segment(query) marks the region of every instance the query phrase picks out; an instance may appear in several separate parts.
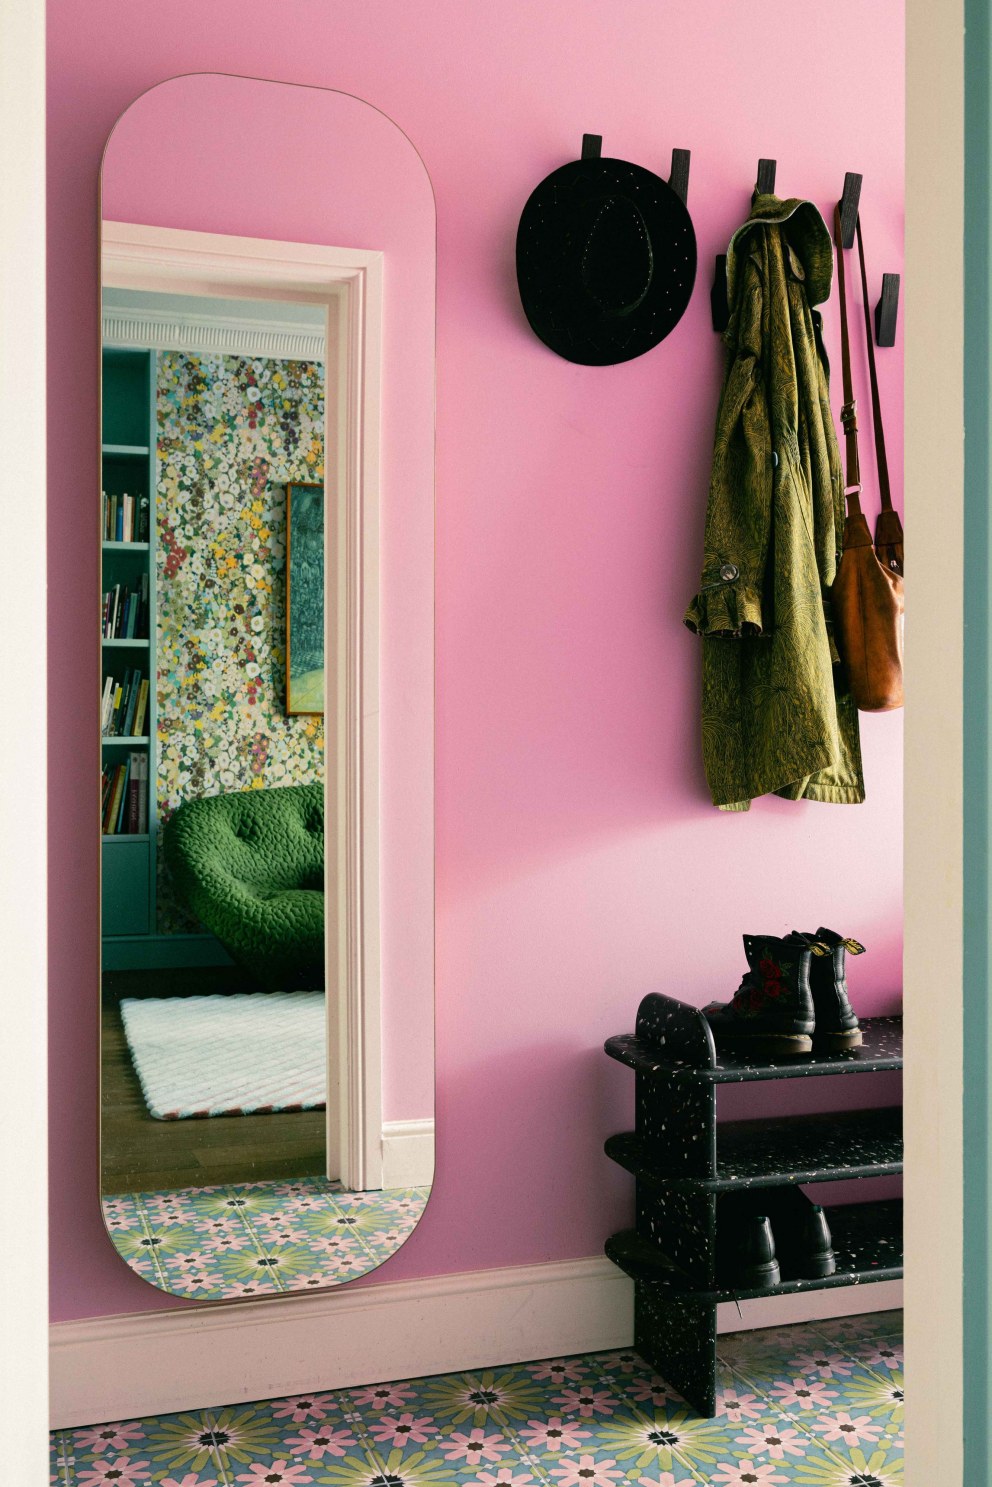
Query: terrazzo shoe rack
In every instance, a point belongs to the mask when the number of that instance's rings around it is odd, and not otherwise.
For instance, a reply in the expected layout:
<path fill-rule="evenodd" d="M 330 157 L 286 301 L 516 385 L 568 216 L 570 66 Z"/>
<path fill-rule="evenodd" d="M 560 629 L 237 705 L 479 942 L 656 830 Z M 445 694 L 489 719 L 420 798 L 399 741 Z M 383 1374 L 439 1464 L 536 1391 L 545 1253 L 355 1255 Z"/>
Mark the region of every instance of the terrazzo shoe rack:
<path fill-rule="evenodd" d="M 745 1121 L 717 1121 L 717 1092 L 728 1083 L 874 1073 L 902 1068 L 901 1018 L 875 1018 L 847 1027 L 836 983 L 846 941 L 816 958 L 830 971 L 810 1020 L 815 1025 L 823 1005 L 827 1032 L 848 1037 L 856 1030 L 859 1042 L 825 1049 L 821 1040 L 804 1057 L 771 1052 L 763 1039 L 718 1039 L 702 1010 L 655 993 L 641 1001 L 634 1034 L 609 1038 L 605 1052 L 635 1072 L 635 1130 L 608 1139 L 605 1153 L 635 1176 L 636 1227 L 608 1239 L 605 1253 L 635 1280 L 635 1349 L 703 1415 L 713 1416 L 716 1397 L 716 1321 L 719 1302 L 897 1279 L 902 1276 L 902 1203 L 896 1199 L 821 1208 L 806 1197 L 800 1185 L 892 1175 L 902 1172 L 901 1107 Z M 805 940 L 808 978 L 809 935 L 778 942 L 798 966 Z M 805 995 L 813 1012 L 813 992 L 807 979 Z M 787 1036 L 813 1038 L 813 1030 Z"/>

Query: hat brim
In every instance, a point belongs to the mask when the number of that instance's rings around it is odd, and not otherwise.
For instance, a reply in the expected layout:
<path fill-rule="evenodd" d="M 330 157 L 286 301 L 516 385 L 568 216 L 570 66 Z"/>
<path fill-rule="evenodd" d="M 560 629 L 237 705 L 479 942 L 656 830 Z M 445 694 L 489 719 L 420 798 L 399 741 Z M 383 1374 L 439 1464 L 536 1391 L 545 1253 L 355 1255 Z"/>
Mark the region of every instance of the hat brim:
<path fill-rule="evenodd" d="M 568 162 L 545 178 L 530 195 L 521 215 L 516 244 L 517 279 L 524 312 L 535 334 L 556 354 L 581 365 L 611 365 L 634 359 L 656 346 L 675 328 L 689 303 L 696 275 L 697 257 L 695 234 L 687 208 L 669 184 L 641 166 L 618 159 L 602 158 Z M 583 218 L 582 207 L 589 198 L 608 194 L 626 198 L 637 208 L 649 235 L 653 264 L 650 282 L 640 302 L 626 314 L 607 313 L 578 286 L 577 266 L 582 246 L 574 225 Z"/>

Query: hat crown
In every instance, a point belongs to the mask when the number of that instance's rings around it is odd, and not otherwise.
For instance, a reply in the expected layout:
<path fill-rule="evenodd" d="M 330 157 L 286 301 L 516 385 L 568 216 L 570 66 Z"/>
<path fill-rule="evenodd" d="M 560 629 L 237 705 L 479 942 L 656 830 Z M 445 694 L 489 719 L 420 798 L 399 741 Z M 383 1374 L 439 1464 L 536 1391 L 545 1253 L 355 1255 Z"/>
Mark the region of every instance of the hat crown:
<path fill-rule="evenodd" d="M 607 194 L 585 200 L 582 206 L 585 239 L 580 262 L 580 274 L 583 287 L 605 315 L 618 317 L 630 314 L 641 305 L 650 287 L 654 269 L 654 259 L 648 227 L 640 210 L 628 196 L 615 194 Z"/>
<path fill-rule="evenodd" d="M 590 366 L 614 365 L 641 355 L 667 336 L 683 315 L 691 295 L 697 263 L 695 233 L 683 199 L 670 184 L 636 164 L 617 158 L 587 158 L 569 162 L 551 173 L 534 188 L 523 209 L 517 233 L 516 264 L 521 303 L 531 328 L 550 349 L 570 361 Z"/>

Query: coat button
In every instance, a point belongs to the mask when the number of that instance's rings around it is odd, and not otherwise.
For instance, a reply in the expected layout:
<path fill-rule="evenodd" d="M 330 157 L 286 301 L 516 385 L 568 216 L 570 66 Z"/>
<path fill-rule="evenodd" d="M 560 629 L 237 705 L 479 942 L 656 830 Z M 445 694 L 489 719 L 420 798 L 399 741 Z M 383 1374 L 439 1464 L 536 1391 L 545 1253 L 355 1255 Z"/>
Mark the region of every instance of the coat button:
<path fill-rule="evenodd" d="M 726 582 L 732 582 L 738 578 L 739 574 L 739 570 L 737 566 L 731 563 L 725 563 L 719 570 L 721 579 Z"/>

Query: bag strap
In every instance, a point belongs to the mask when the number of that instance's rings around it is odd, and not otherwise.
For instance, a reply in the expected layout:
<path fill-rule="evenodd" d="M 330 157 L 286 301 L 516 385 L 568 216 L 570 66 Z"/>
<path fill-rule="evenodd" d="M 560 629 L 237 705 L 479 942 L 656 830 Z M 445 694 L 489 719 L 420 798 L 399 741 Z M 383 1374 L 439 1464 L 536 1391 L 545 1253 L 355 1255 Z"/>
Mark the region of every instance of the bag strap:
<path fill-rule="evenodd" d="M 880 403 L 876 366 L 874 340 L 868 301 L 868 290 L 861 223 L 859 214 L 856 220 L 856 230 L 859 253 L 872 402 L 874 437 L 881 503 L 884 510 L 892 510 L 891 494 Z"/>
<path fill-rule="evenodd" d="M 860 502 L 861 485 L 858 440 L 857 407 L 853 392 L 847 308 L 843 242 L 842 238 L 840 204 L 835 206 L 834 231 L 838 269 L 838 283 L 841 317 L 842 365 L 844 400 L 840 414 L 846 442 L 846 483 L 844 491 L 848 515 L 861 514 L 862 508 Z"/>

